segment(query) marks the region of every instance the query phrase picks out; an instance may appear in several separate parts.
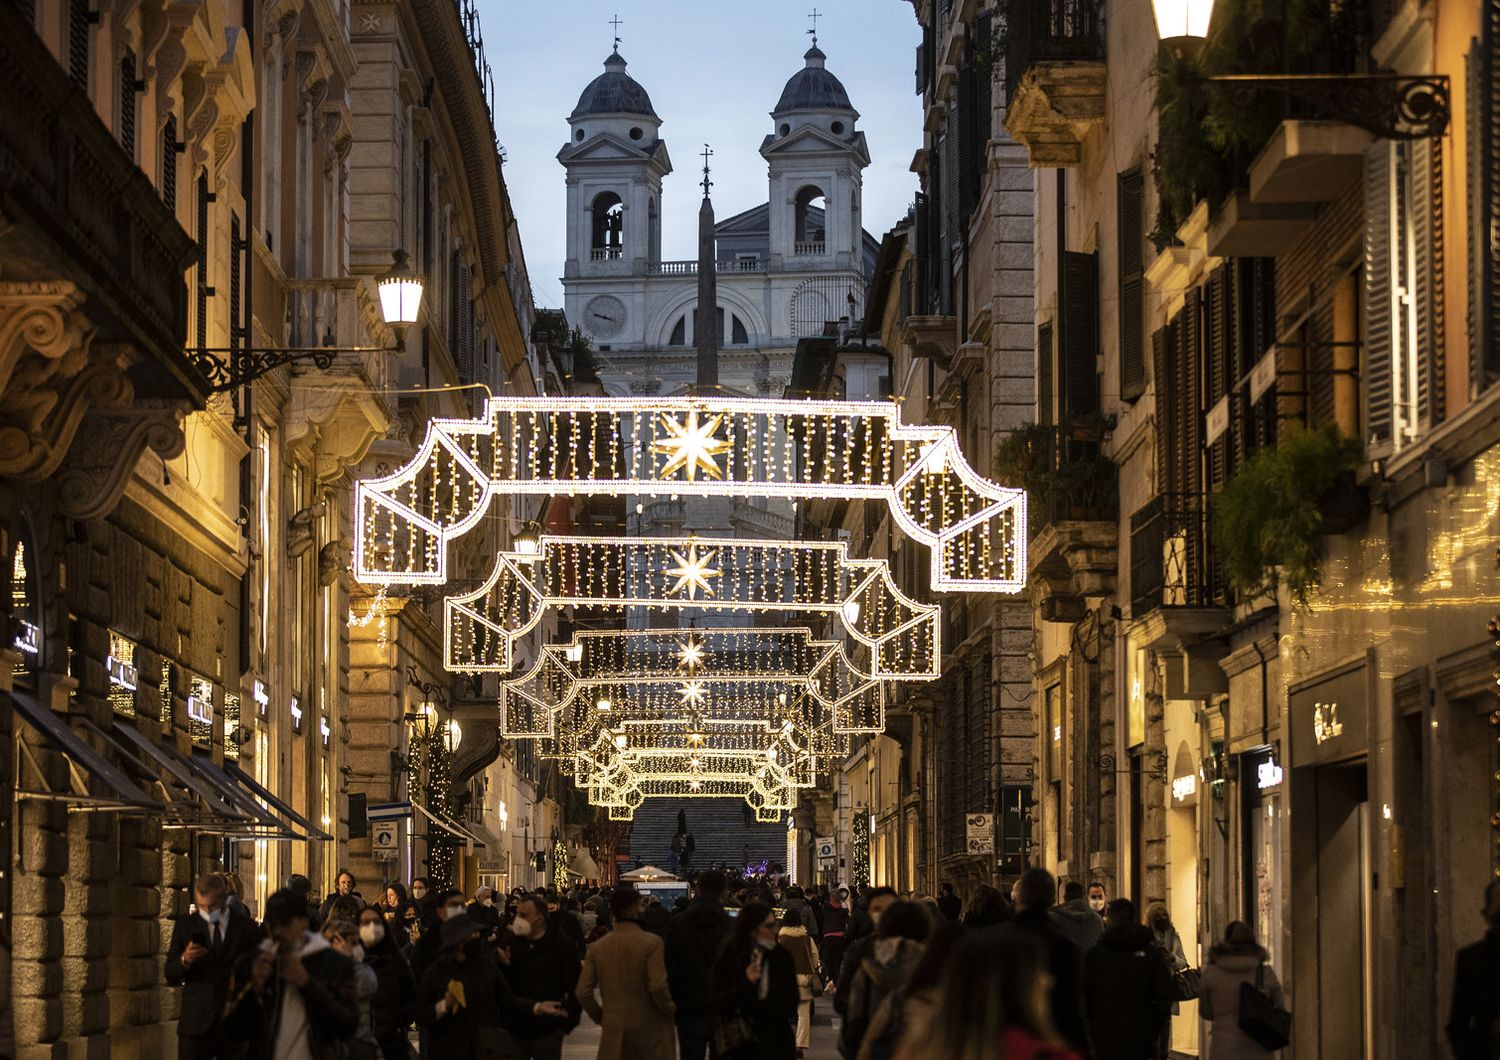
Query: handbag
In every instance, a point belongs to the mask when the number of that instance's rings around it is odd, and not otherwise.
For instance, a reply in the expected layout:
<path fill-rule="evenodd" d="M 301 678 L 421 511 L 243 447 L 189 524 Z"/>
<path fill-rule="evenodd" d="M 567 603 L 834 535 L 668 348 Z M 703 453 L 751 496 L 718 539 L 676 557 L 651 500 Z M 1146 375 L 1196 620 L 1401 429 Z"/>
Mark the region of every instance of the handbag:
<path fill-rule="evenodd" d="M 1186 967 L 1173 972 L 1173 999 L 1178 1002 L 1184 1002 L 1196 1000 L 1200 997 L 1202 977 L 1202 973 L 1198 968 Z"/>
<path fill-rule="evenodd" d="M 1257 967 L 1254 985 L 1247 981 L 1240 984 L 1238 1023 L 1239 1029 L 1269 1052 L 1287 1047 L 1291 1039 L 1291 1014 L 1273 1001 L 1263 988 L 1265 962 L 1263 960 Z"/>
<path fill-rule="evenodd" d="M 723 1056 L 734 1052 L 751 1043 L 754 1037 L 753 1028 L 748 1019 L 739 1014 L 720 1017 L 715 1023 L 713 1030 L 713 1048 L 715 1056 Z"/>

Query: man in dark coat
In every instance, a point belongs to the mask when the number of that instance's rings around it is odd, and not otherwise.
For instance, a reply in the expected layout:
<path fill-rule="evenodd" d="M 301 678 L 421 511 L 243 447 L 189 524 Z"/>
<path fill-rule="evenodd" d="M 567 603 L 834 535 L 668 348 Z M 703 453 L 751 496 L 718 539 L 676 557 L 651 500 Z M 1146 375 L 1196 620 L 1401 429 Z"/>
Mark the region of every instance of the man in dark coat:
<path fill-rule="evenodd" d="M 710 869 L 699 876 L 694 900 L 672 919 L 665 936 L 665 956 L 669 987 L 677 1007 L 675 1019 L 682 1060 L 702 1060 L 708 1049 L 712 1033 L 711 1016 L 707 1009 L 710 979 L 717 954 L 733 923 L 724 908 L 725 874 Z"/>
<path fill-rule="evenodd" d="M 523 1016 L 510 1028 L 517 1045 L 511 1054 L 518 1060 L 560 1060 L 565 1035 L 578 1026 L 582 1009 L 573 992 L 581 971 L 581 960 L 574 942 L 550 919 L 544 899 L 528 894 L 519 901 L 509 940 L 502 953 L 503 971 L 514 992 L 560 1002 L 569 1011 L 566 1022 L 549 1016 Z"/>
<path fill-rule="evenodd" d="M 283 888 L 268 898 L 265 924 L 268 937 L 259 947 L 241 957 L 235 972 L 226 1008 L 225 1031 L 232 1038 L 246 1042 L 248 1060 L 342 1060 L 345 1044 L 357 1031 L 360 1017 L 354 963 L 334 950 L 326 938 L 308 929 L 309 913 L 305 896 Z"/>
<path fill-rule="evenodd" d="M 440 939 L 440 956 L 426 971 L 419 983 L 417 1021 L 425 1032 L 422 1055 L 429 1060 L 497 1060 L 508 1055 L 505 1028 L 528 1016 L 567 1019 L 567 1011 L 555 1001 L 535 1001 L 515 994 L 479 938 L 479 926 L 465 912 L 447 916 L 436 933 Z"/>
<path fill-rule="evenodd" d="M 846 1017 L 849 1003 L 849 987 L 874 943 L 874 932 L 884 911 L 897 901 L 896 891 L 888 887 L 876 887 L 869 891 L 863 908 L 853 919 L 850 934 L 836 982 L 845 988 L 834 992 L 834 1006 L 840 1017 Z"/>
<path fill-rule="evenodd" d="M 336 879 L 336 889 L 334 893 L 325 897 L 318 910 L 318 918 L 320 923 L 325 923 L 330 919 L 334 904 L 340 897 L 352 897 L 357 900 L 363 905 L 355 877 L 347 868 L 339 872 Z"/>
<path fill-rule="evenodd" d="M 939 910 L 945 919 L 951 923 L 958 923 L 962 913 L 962 902 L 956 893 L 952 883 L 945 881 L 940 884 L 940 894 L 937 900 Z"/>
<path fill-rule="evenodd" d="M 1063 890 L 1063 903 L 1053 908 L 1051 914 L 1053 924 L 1077 946 L 1081 953 L 1087 953 L 1098 941 L 1104 930 L 1104 923 L 1087 902 L 1083 885 L 1078 881 L 1068 881 Z"/>
<path fill-rule="evenodd" d="M 413 973 L 419 983 L 428 967 L 437 961 L 442 949 L 441 924 L 455 916 L 467 913 L 462 891 L 450 888 L 433 897 L 432 914 L 423 918 L 418 939 L 413 945 L 409 958 Z"/>
<path fill-rule="evenodd" d="M 1133 902 L 1118 898 L 1107 905 L 1105 929 L 1098 943 L 1083 956 L 1083 996 L 1085 1017 L 1096 1060 L 1156 1060 L 1162 1034 L 1171 1016 L 1173 989 L 1169 965 L 1150 928 L 1140 923 Z"/>
<path fill-rule="evenodd" d="M 1453 997 L 1446 1031 L 1456 1060 L 1490 1060 L 1500 1056 L 1500 876 L 1490 880 L 1485 890 L 1483 913 L 1489 927 L 1483 939 L 1459 950 L 1456 956 Z"/>
<path fill-rule="evenodd" d="M 176 920 L 166 957 L 165 974 L 168 984 L 183 987 L 178 1025 L 179 1057 L 183 1060 L 207 1060 L 240 1055 L 241 1045 L 227 1040 L 222 1027 L 222 1016 L 236 962 L 260 942 L 260 929 L 248 915 L 233 914 L 226 905 L 227 887 L 223 876 L 209 874 L 196 881 L 194 888 L 195 911 Z"/>
<path fill-rule="evenodd" d="M 993 928 L 987 930 L 1018 930 L 1035 936 L 1043 948 L 1052 982 L 1049 1004 L 1053 1027 L 1069 1046 L 1087 1055 L 1087 1034 L 1082 1014 L 1080 976 L 1081 955 L 1076 946 L 1052 924 L 1049 914 L 1057 895 L 1055 879 L 1045 869 L 1035 868 L 1024 873 L 1017 885 L 1019 908 L 1010 925 Z"/>

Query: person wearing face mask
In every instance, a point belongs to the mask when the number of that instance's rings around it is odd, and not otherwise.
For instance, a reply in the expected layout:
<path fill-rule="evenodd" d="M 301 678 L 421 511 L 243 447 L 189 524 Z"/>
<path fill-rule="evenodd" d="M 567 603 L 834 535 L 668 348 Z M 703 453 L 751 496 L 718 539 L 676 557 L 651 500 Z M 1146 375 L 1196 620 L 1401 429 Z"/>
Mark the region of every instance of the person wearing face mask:
<path fill-rule="evenodd" d="M 851 918 L 850 938 L 843 954 L 840 969 L 836 981 L 843 988 L 834 992 L 834 1008 L 842 1018 L 846 1016 L 849 997 L 849 986 L 874 942 L 874 934 L 883 912 L 897 900 L 896 892 L 888 887 L 877 887 L 869 891 L 864 909 Z"/>
<path fill-rule="evenodd" d="M 500 913 L 493 900 L 493 889 L 488 886 L 481 886 L 476 890 L 474 900 L 467 907 L 466 912 L 480 925 L 482 934 L 487 936 L 499 927 L 501 918 Z"/>
<path fill-rule="evenodd" d="M 455 889 L 446 889 L 434 896 L 433 915 L 422 920 L 420 936 L 413 945 L 409 957 L 413 972 L 419 983 L 428 968 L 436 961 L 442 951 L 441 924 L 452 917 L 466 914 L 466 906 L 462 892 Z"/>
<path fill-rule="evenodd" d="M 609 898 L 614 927 L 610 933 L 588 947 L 575 992 L 584 1010 L 603 1029 L 597 1054 L 598 1060 L 634 1060 L 638 1058 L 675 1057 L 674 1004 L 668 984 L 662 939 L 641 927 L 643 905 L 640 894 L 628 884 L 614 889 Z"/>
<path fill-rule="evenodd" d="M 254 949 L 259 940 L 259 929 L 248 916 L 232 915 L 226 905 L 227 885 L 220 875 L 206 875 L 194 884 L 195 911 L 176 920 L 167 953 L 164 974 L 169 985 L 183 987 L 178 1027 L 179 1056 L 187 1060 L 200 1060 L 238 1055 L 237 1049 L 224 1035 L 221 1015 L 229 990 L 233 969 L 240 956 Z"/>
<path fill-rule="evenodd" d="M 1085 888 L 1080 881 L 1068 881 L 1063 888 L 1063 902 L 1052 909 L 1049 916 L 1054 927 L 1063 934 L 1084 954 L 1099 941 L 1104 929 L 1103 922 L 1085 898 Z"/>
<path fill-rule="evenodd" d="M 1500 876 L 1490 880 L 1484 890 L 1481 914 L 1486 921 L 1487 931 L 1481 940 L 1459 950 L 1456 955 L 1452 1005 L 1446 1031 L 1456 1060 L 1475 1060 L 1500 1056 Z"/>
<path fill-rule="evenodd" d="M 326 922 L 321 933 L 335 952 L 349 958 L 354 963 L 355 983 L 355 998 L 360 1012 L 356 1031 L 344 1045 L 346 1060 L 380 1060 L 381 1052 L 372 1028 L 372 1001 L 378 990 L 377 973 L 365 962 L 365 953 L 356 923 L 352 920 L 335 917 Z"/>
<path fill-rule="evenodd" d="M 554 919 L 548 916 L 545 903 L 534 894 L 520 900 L 503 953 L 502 967 L 511 987 L 518 992 L 524 990 L 532 995 L 558 1000 L 569 1011 L 566 1023 L 550 1017 L 522 1017 L 511 1030 L 515 1041 L 511 1055 L 518 1060 L 560 1060 L 565 1034 L 577 1027 L 582 1009 L 574 994 L 581 970 L 581 961 L 571 939 L 558 929 Z"/>
<path fill-rule="evenodd" d="M 1090 909 L 1100 917 L 1101 921 L 1105 920 L 1108 903 L 1107 892 L 1102 882 L 1094 881 L 1089 884 L 1087 894 L 1087 903 Z"/>
<path fill-rule="evenodd" d="M 410 1050 L 407 1033 L 417 1013 L 417 986 L 410 967 L 400 951 L 395 937 L 390 933 L 382 910 L 371 905 L 360 912 L 358 925 L 359 939 L 364 951 L 365 963 L 376 975 L 376 991 L 370 1002 L 371 1028 L 384 1060 L 408 1060 Z"/>
<path fill-rule="evenodd" d="M 479 926 L 465 912 L 447 914 L 438 933 L 442 951 L 420 980 L 417 1020 L 425 1032 L 422 1056 L 427 1060 L 499 1060 L 510 1057 L 511 1036 L 506 1032 L 527 1017 L 567 1019 L 567 1010 L 554 1000 L 539 1001 L 517 995 L 480 939 Z"/>
<path fill-rule="evenodd" d="M 718 1060 L 792 1060 L 797 1054 L 795 1030 L 800 1002 L 794 958 L 778 944 L 779 923 L 770 905 L 755 900 L 742 907 L 714 967 L 707 1004 L 714 1023 L 712 1055 Z"/>

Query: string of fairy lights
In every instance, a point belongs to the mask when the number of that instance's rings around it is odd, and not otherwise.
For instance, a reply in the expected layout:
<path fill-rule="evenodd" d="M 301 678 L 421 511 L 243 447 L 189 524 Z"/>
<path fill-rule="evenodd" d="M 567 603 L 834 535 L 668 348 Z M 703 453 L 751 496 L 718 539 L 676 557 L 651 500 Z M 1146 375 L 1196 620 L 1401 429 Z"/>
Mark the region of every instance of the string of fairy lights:
<path fill-rule="evenodd" d="M 613 819 L 628 819 L 647 797 L 742 797 L 763 821 L 777 820 L 850 749 L 851 736 L 882 731 L 891 684 L 939 677 L 941 608 L 903 593 L 885 559 L 852 557 L 846 542 L 703 536 L 572 536 L 537 533 L 500 552 L 482 585 L 446 595 L 443 606 L 443 664 L 454 673 L 500 674 L 497 719 L 503 737 L 529 740 Z M 895 402 L 785 401 L 695 396 L 639 399 L 491 398 L 479 418 L 436 420 L 405 467 L 356 486 L 356 578 L 381 588 L 446 584 L 453 544 L 480 525 L 498 497 L 562 497 L 854 499 L 887 505 L 895 527 L 930 553 L 929 584 L 935 592 L 1018 592 L 1025 580 L 1025 494 L 981 477 L 966 463 L 950 426 L 904 424 Z M 563 643 L 541 645 L 523 666 L 521 647 L 552 611 L 584 612 L 613 628 L 580 631 Z"/>

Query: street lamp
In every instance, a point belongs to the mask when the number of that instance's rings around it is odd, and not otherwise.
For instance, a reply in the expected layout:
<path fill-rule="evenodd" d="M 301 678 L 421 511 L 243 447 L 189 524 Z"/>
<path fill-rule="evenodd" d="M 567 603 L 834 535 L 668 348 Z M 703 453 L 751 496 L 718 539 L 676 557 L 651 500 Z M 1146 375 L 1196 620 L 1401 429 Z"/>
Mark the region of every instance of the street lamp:
<path fill-rule="evenodd" d="M 376 279 L 383 321 L 393 331 L 393 346 L 340 346 L 264 347 L 241 346 L 192 348 L 186 351 L 190 360 L 211 382 L 210 392 L 223 392 L 245 385 L 275 369 L 289 363 L 311 362 L 317 369 L 326 370 L 340 353 L 404 352 L 406 329 L 416 322 L 425 286 L 424 278 L 413 269 L 404 250 L 398 248 L 393 254 L 393 268 Z"/>
<path fill-rule="evenodd" d="M 540 542 L 543 528 L 537 520 L 527 520 L 514 538 L 514 550 L 521 555 L 533 557 L 538 556 L 540 552 Z"/>
<path fill-rule="evenodd" d="M 1349 74 L 1284 74 L 1196 75 L 1187 69 L 1203 44 L 1211 26 L 1215 0 L 1151 0 L 1160 41 L 1182 68 L 1185 79 L 1226 85 L 1249 101 L 1256 90 L 1274 91 L 1312 106 L 1318 115 L 1359 127 L 1379 138 L 1413 140 L 1442 136 L 1450 119 L 1450 89 L 1447 75 Z"/>

